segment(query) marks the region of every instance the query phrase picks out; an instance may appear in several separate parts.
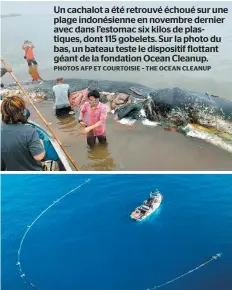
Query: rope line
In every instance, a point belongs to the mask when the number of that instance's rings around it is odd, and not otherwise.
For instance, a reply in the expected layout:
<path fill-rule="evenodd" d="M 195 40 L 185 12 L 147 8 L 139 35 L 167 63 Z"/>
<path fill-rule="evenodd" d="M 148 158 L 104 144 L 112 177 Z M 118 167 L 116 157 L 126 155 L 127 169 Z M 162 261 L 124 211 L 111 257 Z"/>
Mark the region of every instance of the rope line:
<path fill-rule="evenodd" d="M 21 264 L 21 253 L 24 241 L 28 233 L 31 229 L 32 227 L 44 214 L 46 212 L 57 203 L 64 198 L 69 195 L 76 190 L 81 187 L 85 184 L 91 181 L 88 178 L 85 182 L 71 190 L 56 200 L 38 215 L 33 221 L 30 225 L 28 225 L 26 230 L 20 242 L 20 245 L 18 251 L 18 260 L 16 265 L 18 266 L 18 270 L 21 278 L 30 286 L 38 290 L 38 288 L 32 283 L 28 280 L 24 272 L 23 271 Z"/>
<path fill-rule="evenodd" d="M 195 271 L 206 265 L 214 260 L 216 260 L 220 258 L 222 254 L 223 253 L 218 253 L 209 260 L 195 268 L 173 279 L 168 281 L 163 284 L 156 286 L 153 287 L 146 290 L 153 290 L 166 286 L 166 285 L 174 282 Z"/>

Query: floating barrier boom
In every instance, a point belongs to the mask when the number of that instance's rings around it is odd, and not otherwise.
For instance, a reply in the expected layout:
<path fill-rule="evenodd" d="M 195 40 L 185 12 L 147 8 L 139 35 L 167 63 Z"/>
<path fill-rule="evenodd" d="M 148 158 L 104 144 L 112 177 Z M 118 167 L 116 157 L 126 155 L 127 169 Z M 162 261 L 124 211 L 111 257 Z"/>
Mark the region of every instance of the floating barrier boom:
<path fill-rule="evenodd" d="M 212 256 L 212 258 L 206 262 L 191 270 L 173 279 L 168 281 L 163 284 L 156 286 L 154 286 L 153 288 L 149 288 L 146 290 L 154 290 L 165 286 L 176 281 L 193 272 L 197 270 L 206 265 L 214 260 L 219 259 L 221 257 L 222 253 L 219 253 L 214 256 Z"/>
<path fill-rule="evenodd" d="M 35 285 L 28 280 L 24 272 L 23 271 L 21 264 L 21 252 L 24 241 L 28 233 L 31 229 L 32 227 L 44 214 L 46 212 L 57 203 L 63 199 L 67 196 L 81 187 L 85 184 L 91 181 L 88 178 L 85 182 L 71 190 L 56 200 L 51 204 L 37 216 L 29 226 L 27 226 L 27 228 L 20 242 L 20 245 L 18 251 L 18 260 L 16 264 L 17 265 L 20 276 L 28 285 L 37 290 L 39 290 Z"/>

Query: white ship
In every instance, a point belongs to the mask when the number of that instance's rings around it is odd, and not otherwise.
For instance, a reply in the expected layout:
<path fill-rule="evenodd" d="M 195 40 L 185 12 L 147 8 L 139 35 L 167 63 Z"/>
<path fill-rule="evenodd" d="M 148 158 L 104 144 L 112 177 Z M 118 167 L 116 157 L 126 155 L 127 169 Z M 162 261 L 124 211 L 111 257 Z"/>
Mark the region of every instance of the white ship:
<path fill-rule="evenodd" d="M 140 221 L 141 221 L 145 219 L 158 209 L 163 199 L 163 197 L 159 191 L 157 190 L 152 192 L 151 192 L 148 199 L 144 201 L 143 205 L 142 205 L 138 207 L 132 212 L 130 216 L 133 220 Z"/>

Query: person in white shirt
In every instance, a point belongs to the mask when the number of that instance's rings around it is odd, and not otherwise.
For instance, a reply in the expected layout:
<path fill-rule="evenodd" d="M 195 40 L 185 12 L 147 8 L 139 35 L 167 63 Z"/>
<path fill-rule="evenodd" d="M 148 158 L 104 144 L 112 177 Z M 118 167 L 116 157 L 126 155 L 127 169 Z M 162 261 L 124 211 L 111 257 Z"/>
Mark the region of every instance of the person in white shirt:
<path fill-rule="evenodd" d="M 53 88 L 53 90 L 55 101 L 54 107 L 56 116 L 62 116 L 67 114 L 71 114 L 75 113 L 71 110 L 71 108 L 69 100 L 70 93 L 70 89 L 69 85 L 64 83 L 64 79 L 62 78 L 57 78 L 55 87 L 54 85 Z"/>

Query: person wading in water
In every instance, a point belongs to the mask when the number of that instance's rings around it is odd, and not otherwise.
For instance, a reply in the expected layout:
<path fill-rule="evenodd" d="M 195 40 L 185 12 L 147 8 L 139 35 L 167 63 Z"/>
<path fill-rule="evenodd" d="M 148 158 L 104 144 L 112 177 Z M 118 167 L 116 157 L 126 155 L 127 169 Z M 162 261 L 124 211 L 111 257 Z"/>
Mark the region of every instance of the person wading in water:
<path fill-rule="evenodd" d="M 83 134 L 87 135 L 87 144 L 91 147 L 89 148 L 93 148 L 96 142 L 96 138 L 98 139 L 99 143 L 105 144 L 107 143 L 106 136 L 106 126 L 107 110 L 107 106 L 99 101 L 100 95 L 100 94 L 97 90 L 93 90 L 88 93 L 88 97 L 89 101 L 84 103 L 84 104 L 80 112 L 79 120 L 80 126 L 85 127 L 81 132 L 81 134 Z"/>
<path fill-rule="evenodd" d="M 69 100 L 70 92 L 70 87 L 69 85 L 64 83 L 64 79 L 62 78 L 57 78 L 55 87 L 54 85 L 53 88 L 53 93 L 55 101 L 54 107 L 56 116 L 61 116 L 69 114 L 74 114 L 74 113 L 71 108 Z"/>

